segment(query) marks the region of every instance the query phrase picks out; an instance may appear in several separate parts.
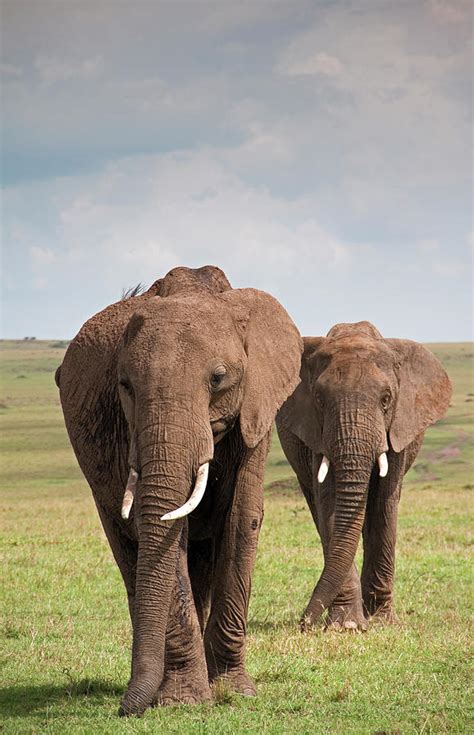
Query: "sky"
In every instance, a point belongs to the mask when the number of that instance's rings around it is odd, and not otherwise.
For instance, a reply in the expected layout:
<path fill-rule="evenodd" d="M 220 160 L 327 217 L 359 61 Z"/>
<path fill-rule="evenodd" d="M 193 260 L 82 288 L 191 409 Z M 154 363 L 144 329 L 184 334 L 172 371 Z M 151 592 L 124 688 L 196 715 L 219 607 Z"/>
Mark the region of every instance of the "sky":
<path fill-rule="evenodd" d="M 269 291 L 281 301 L 303 334 L 324 335 L 334 323 L 369 319 L 385 335 L 431 342 L 471 340 L 473 226 L 472 222 L 471 91 L 472 16 L 470 0 L 326 0 L 185 2 L 2 0 L 2 338 L 70 339 L 88 317 L 120 298 L 122 290 L 140 283 L 148 285 L 174 267 L 214 264 L 223 269 L 234 287 L 253 287 Z"/>

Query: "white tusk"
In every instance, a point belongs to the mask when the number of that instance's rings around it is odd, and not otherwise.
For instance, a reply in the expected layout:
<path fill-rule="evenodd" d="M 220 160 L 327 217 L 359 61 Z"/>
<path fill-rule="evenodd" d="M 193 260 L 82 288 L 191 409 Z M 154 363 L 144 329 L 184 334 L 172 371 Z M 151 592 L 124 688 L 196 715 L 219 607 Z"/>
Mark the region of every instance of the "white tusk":
<path fill-rule="evenodd" d="M 124 520 L 128 519 L 130 514 L 131 508 L 133 504 L 137 481 L 138 479 L 138 475 L 137 471 L 131 467 L 123 499 L 121 515 Z"/>
<path fill-rule="evenodd" d="M 327 457 L 323 456 L 317 477 L 319 484 L 323 483 L 325 479 L 328 472 L 329 466 L 329 461 Z"/>
<path fill-rule="evenodd" d="M 379 475 L 380 477 L 384 477 L 387 475 L 388 471 L 388 461 L 386 453 L 384 451 L 378 458 L 379 471 Z"/>
<path fill-rule="evenodd" d="M 206 488 L 209 470 L 209 462 L 207 462 L 200 466 L 197 473 L 194 489 L 191 495 L 184 505 L 175 510 L 165 514 L 160 520 L 173 520 L 184 517 L 193 511 L 198 506 L 202 499 Z"/>

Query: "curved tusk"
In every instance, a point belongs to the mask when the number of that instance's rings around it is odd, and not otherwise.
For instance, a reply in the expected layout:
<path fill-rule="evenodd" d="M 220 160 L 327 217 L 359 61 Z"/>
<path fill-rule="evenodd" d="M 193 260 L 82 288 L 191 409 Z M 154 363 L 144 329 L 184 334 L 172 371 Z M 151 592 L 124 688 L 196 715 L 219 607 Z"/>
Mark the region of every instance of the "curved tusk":
<path fill-rule="evenodd" d="M 379 475 L 380 477 L 384 477 L 387 475 L 388 471 L 388 461 L 386 453 L 384 451 L 378 458 L 379 471 Z"/>
<path fill-rule="evenodd" d="M 194 510 L 202 500 L 206 487 L 209 470 L 209 462 L 207 462 L 199 467 L 196 477 L 195 485 L 192 493 L 186 503 L 177 509 L 162 516 L 161 520 L 175 520 L 186 516 Z"/>
<path fill-rule="evenodd" d="M 131 468 L 129 474 L 125 491 L 122 506 L 121 515 L 124 520 L 128 519 L 130 514 L 131 508 L 133 504 L 136 488 L 138 477 L 138 472 L 133 468 Z"/>
<path fill-rule="evenodd" d="M 329 467 L 329 461 L 327 457 L 323 456 L 317 477 L 319 484 L 323 483 L 327 475 Z"/>

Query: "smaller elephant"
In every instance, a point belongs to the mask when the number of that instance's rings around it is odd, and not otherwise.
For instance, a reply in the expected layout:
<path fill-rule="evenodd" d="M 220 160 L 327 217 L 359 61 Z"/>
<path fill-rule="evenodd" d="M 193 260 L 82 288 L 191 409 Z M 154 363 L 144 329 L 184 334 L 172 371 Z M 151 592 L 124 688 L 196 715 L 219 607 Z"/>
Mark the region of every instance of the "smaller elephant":
<path fill-rule="evenodd" d="M 438 360 L 423 346 L 413 341 L 397 339 L 384 339 L 371 323 L 364 321 L 352 324 L 338 324 L 324 337 L 305 337 L 299 385 L 277 414 L 277 428 L 283 449 L 297 476 L 321 538 L 324 556 L 324 568 L 301 621 L 303 629 L 318 623 L 324 611 L 328 610 L 326 625 L 341 629 L 367 629 L 367 616 L 377 615 L 389 621 L 395 620 L 393 597 L 397 512 L 403 478 L 418 454 L 427 427 L 442 417 L 448 408 L 452 390 L 449 378 Z M 364 560 L 360 579 L 354 561 L 361 534 L 363 538 Z"/>

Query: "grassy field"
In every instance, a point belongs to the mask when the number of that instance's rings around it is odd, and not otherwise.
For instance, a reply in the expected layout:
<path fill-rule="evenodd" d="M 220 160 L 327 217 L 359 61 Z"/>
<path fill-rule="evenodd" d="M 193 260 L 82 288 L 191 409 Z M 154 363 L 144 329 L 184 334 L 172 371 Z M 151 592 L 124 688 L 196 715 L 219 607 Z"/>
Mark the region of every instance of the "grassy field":
<path fill-rule="evenodd" d="M 322 552 L 307 509 L 275 436 L 267 470 L 266 507 L 249 616 L 248 667 L 258 686 L 258 698 L 246 699 L 222 693 L 214 705 L 150 709 L 142 719 L 119 720 L 115 713 L 129 674 L 131 635 L 124 589 L 99 523 L 90 492 L 76 464 L 65 433 L 53 374 L 65 351 L 60 343 L 2 342 L 0 410 L 2 429 L 1 557 L 2 589 L 0 732 L 5 733 L 136 733 L 161 732 L 181 734 L 234 733 L 316 734 L 389 733 L 472 733 L 474 728 L 469 709 L 469 625 L 472 606 L 470 571 L 474 392 L 471 344 L 431 345 L 453 379 L 455 391 L 448 416 L 428 432 L 420 458 L 408 476 L 401 503 L 396 590 L 400 627 L 371 626 L 367 634 L 354 636 L 320 631 L 303 636 L 296 624 L 322 567 Z"/>

